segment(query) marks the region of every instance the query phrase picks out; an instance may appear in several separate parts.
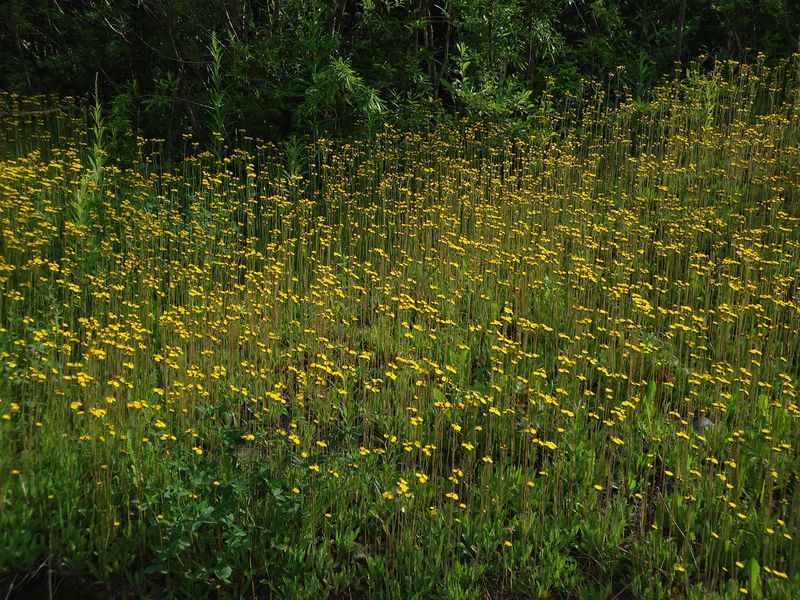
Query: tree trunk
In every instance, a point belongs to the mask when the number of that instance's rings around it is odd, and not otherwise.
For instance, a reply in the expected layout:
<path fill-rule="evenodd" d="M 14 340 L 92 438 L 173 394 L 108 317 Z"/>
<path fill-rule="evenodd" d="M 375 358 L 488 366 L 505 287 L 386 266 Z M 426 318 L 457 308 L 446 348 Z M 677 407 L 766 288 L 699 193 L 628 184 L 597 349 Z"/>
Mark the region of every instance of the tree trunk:
<path fill-rule="evenodd" d="M 681 0 L 679 11 L 677 27 L 677 37 L 675 55 L 675 62 L 678 63 L 681 61 L 683 40 L 683 32 L 685 20 L 685 16 L 687 4 L 687 0 Z"/>

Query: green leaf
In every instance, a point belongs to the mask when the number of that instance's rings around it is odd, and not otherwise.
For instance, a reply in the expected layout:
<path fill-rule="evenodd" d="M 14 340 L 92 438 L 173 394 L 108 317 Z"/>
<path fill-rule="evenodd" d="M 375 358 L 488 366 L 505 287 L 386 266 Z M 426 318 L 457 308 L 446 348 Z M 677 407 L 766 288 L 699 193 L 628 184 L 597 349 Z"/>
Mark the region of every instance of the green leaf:
<path fill-rule="evenodd" d="M 434 402 L 438 403 L 442 403 L 446 402 L 446 397 L 444 393 L 438 388 L 432 388 L 431 392 Z"/>
<path fill-rule="evenodd" d="M 215 569 L 214 573 L 217 578 L 222 581 L 227 583 L 232 573 L 232 570 L 230 566 L 226 566 Z"/>
<path fill-rule="evenodd" d="M 749 565 L 749 582 L 750 592 L 753 598 L 761 598 L 762 594 L 760 578 L 760 567 L 755 558 L 752 558 Z"/>
<path fill-rule="evenodd" d="M 769 408 L 770 400 L 768 395 L 764 394 L 760 394 L 758 397 L 758 406 L 759 412 L 762 416 L 766 416 Z"/>
<path fill-rule="evenodd" d="M 648 384 L 645 399 L 647 403 L 652 403 L 655 397 L 656 389 L 656 385 L 655 381 L 651 380 Z"/>

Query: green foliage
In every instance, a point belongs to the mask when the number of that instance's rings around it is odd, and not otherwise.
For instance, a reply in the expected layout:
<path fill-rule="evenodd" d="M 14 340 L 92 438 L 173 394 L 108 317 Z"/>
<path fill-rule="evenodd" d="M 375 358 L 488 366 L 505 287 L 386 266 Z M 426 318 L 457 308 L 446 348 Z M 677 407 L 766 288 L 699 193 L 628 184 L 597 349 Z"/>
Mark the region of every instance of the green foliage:
<path fill-rule="evenodd" d="M 310 87 L 306 88 L 303 101 L 298 107 L 296 113 L 297 121 L 305 126 L 317 137 L 324 131 L 342 132 L 350 129 L 348 118 L 358 119 L 359 115 L 370 129 L 374 128 L 383 110 L 383 105 L 376 91 L 364 83 L 362 79 L 344 59 L 334 58 L 326 65 L 322 66 L 320 70 L 313 73 Z"/>
<path fill-rule="evenodd" d="M 533 112 L 535 105 L 532 100 L 532 90 L 523 88 L 520 82 L 512 79 L 501 85 L 496 74 L 472 75 L 470 68 L 478 57 L 478 53 L 470 52 L 465 43 L 460 43 L 456 46 L 458 54 L 455 59 L 457 70 L 452 83 L 447 86 L 451 91 L 455 100 L 460 104 L 468 115 L 486 117 L 500 121 L 507 120 L 512 122 L 516 118 L 529 115 Z"/>
<path fill-rule="evenodd" d="M 239 128 L 259 137 L 282 138 L 292 134 L 347 133 L 374 129 L 382 121 L 425 127 L 434 112 L 448 111 L 523 122 L 530 116 L 537 97 L 554 84 L 557 92 L 577 92 L 585 79 L 603 79 L 619 67 L 625 90 L 643 102 L 660 79 L 701 56 L 754 61 L 760 51 L 775 61 L 797 50 L 800 39 L 800 6 L 786 0 L 649 0 L 637 3 L 631 0 L 369 0 L 310 0 L 197 2 L 188 0 L 146 0 L 130 4 L 81 0 L 58 6 L 44 0 L 7 0 L 0 11 L 0 87 L 28 92 L 89 93 L 94 73 L 101 73 L 101 91 L 112 107 L 111 138 L 115 144 L 124 123 L 167 141 L 168 149 L 182 148 L 181 134 L 190 128 L 196 138 L 220 147 L 214 131 L 229 139 Z"/>
<path fill-rule="evenodd" d="M 209 66 L 211 106 L 210 115 L 210 134 L 212 138 L 216 156 L 221 157 L 227 131 L 228 109 L 228 103 L 224 86 L 222 69 L 223 55 L 223 50 L 215 32 L 212 33 L 209 49 L 211 56 L 211 62 Z"/>
<path fill-rule="evenodd" d="M 99 93 L 96 86 L 93 106 L 90 114 L 92 123 L 90 152 L 87 157 L 88 167 L 74 192 L 71 204 L 73 220 L 76 224 L 83 227 L 89 226 L 91 212 L 98 209 L 102 195 L 103 181 L 103 168 L 107 159 L 105 144 L 105 134 L 106 128 Z"/>

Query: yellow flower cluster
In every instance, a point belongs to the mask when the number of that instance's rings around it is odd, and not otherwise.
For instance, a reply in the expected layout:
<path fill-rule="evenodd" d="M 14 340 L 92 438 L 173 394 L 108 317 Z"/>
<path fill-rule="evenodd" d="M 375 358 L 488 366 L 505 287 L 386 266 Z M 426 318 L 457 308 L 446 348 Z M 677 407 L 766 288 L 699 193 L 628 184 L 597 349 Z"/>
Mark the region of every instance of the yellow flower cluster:
<path fill-rule="evenodd" d="M 653 536 L 668 536 L 683 560 L 674 564 L 675 577 L 692 568 L 708 583 L 734 569 L 754 546 L 764 572 L 782 580 L 800 573 L 797 533 L 800 327 L 800 96 L 797 88 L 779 89 L 765 72 L 755 81 L 742 66 L 738 81 L 724 80 L 721 70 L 680 90 L 664 87 L 647 106 L 631 101 L 578 113 L 568 106 L 549 119 L 552 135 L 511 136 L 492 125 L 438 126 L 425 135 L 386 129 L 367 141 L 309 144 L 301 170 L 287 175 L 277 146 L 253 143 L 219 160 L 202 153 L 168 169 L 141 139 L 135 163 L 107 169 L 90 224 L 77 225 L 68 207 L 82 176 L 86 134 L 72 121 L 73 137 L 52 148 L 43 134 L 27 152 L 5 157 L 0 164 L 1 427 L 9 429 L 25 419 L 64 434 L 65 443 L 91 444 L 109 458 L 147 443 L 165 455 L 185 451 L 191 461 L 235 453 L 234 461 L 265 460 L 303 468 L 286 489 L 301 497 L 313 478 L 329 478 L 345 497 L 354 479 L 384 482 L 371 488 L 381 505 L 400 504 L 418 519 L 496 518 L 509 555 L 531 530 L 512 531 L 504 505 L 548 519 L 588 511 L 625 516 L 625 532 L 644 543 Z M 224 444 L 210 433 L 224 424 L 238 433 Z"/>

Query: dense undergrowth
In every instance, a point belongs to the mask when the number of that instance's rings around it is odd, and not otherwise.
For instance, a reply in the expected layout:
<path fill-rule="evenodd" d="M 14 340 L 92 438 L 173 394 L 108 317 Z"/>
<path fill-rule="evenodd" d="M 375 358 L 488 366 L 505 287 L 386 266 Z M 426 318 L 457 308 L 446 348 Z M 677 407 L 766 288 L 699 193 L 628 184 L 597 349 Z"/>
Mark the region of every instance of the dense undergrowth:
<path fill-rule="evenodd" d="M 240 147 L 203 151 L 186 139 L 187 157 L 176 165 L 161 157 L 158 140 L 137 140 L 128 164 L 107 155 L 100 106 L 87 126 L 79 114 L 35 114 L 44 99 L 5 97 L 25 117 L 3 119 L 4 156 L 0 169 L 0 572 L 7 590 L 45 581 L 55 593 L 66 582 L 105 597 L 671 598 L 796 597 L 800 587 L 798 346 L 800 342 L 800 92 L 797 59 L 775 68 L 731 64 L 658 88 L 651 102 L 609 105 L 601 92 L 569 103 L 543 102 L 534 135 L 512 138 L 500 126 L 459 123 L 416 134 L 387 128 L 369 140 L 271 145 L 242 137 Z"/>

